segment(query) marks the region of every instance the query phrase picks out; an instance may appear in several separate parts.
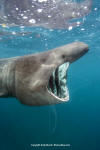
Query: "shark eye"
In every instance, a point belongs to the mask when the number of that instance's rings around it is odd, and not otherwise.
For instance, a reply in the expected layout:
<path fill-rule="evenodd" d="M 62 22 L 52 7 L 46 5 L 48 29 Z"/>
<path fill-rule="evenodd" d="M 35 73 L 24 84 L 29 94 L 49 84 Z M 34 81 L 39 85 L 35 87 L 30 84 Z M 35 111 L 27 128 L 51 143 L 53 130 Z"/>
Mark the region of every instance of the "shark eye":
<path fill-rule="evenodd" d="M 68 61 L 67 63 L 65 63 L 56 68 L 52 73 L 49 79 L 47 88 L 48 88 L 49 93 L 55 97 L 60 99 L 61 100 L 69 100 L 69 94 L 67 86 L 67 72 L 69 65 Z"/>
<path fill-rule="evenodd" d="M 62 58 L 65 59 L 67 57 L 64 55 L 62 55 Z"/>

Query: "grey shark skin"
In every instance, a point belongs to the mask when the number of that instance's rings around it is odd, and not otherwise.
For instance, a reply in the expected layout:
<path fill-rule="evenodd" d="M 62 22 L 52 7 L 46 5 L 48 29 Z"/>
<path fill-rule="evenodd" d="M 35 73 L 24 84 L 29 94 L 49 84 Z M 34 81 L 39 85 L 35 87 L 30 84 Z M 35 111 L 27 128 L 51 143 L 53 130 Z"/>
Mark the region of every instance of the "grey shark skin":
<path fill-rule="evenodd" d="M 80 18 L 86 15 L 91 11 L 92 1 L 93 0 L 85 0 L 82 2 L 76 2 L 72 0 L 68 1 L 70 0 L 21 0 L 23 1 L 17 0 L 0 0 L 1 1 L 0 6 L 0 24 L 7 24 L 10 26 L 14 26 L 16 25 L 21 26 L 19 25 L 28 26 L 40 27 L 50 28 L 61 29 L 65 29 L 69 27 L 70 26 L 79 26 L 80 23 L 74 22 L 69 22 L 74 19 Z"/>
<path fill-rule="evenodd" d="M 5 59 L 0 59 L 0 97 L 14 97 L 18 98 L 21 103 L 28 105 L 36 105 L 38 106 L 43 105 L 47 105 L 61 103 L 65 102 L 69 100 L 69 95 L 68 90 L 64 89 L 66 85 L 67 78 L 63 76 L 64 77 L 60 79 L 59 74 L 60 73 L 56 71 L 60 69 L 62 76 L 68 67 L 68 64 L 66 69 L 59 67 L 61 66 L 68 63 L 68 62 L 71 63 L 75 61 L 85 54 L 88 50 L 88 45 L 82 42 L 76 42 L 60 47 L 56 48 L 52 50 L 36 54 L 17 57 Z M 55 70 L 55 79 L 52 74 Z M 53 92 L 53 90 L 57 90 L 58 93 Z M 60 84 L 57 82 L 60 80 Z M 63 97 L 63 95 L 65 91 L 65 95 Z M 60 90 L 64 90 L 62 91 L 60 93 Z M 52 83 L 55 82 L 55 85 Z M 61 81 L 62 79 L 64 82 Z"/>

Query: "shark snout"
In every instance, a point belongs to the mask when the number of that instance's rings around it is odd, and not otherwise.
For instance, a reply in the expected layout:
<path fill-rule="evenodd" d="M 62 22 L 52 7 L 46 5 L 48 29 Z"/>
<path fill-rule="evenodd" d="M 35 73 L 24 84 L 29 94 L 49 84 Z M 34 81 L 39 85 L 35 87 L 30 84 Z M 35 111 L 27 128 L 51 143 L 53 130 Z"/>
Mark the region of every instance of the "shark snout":
<path fill-rule="evenodd" d="M 70 47 L 68 51 L 67 49 L 66 52 L 67 56 L 66 54 L 66 60 L 71 63 L 74 61 L 75 61 L 81 57 L 86 53 L 87 53 L 89 49 L 88 45 L 82 42 L 76 42 L 72 45 L 74 46 L 70 49 Z"/>
<path fill-rule="evenodd" d="M 65 62 L 70 62 L 71 63 L 75 61 L 81 57 L 86 53 L 87 53 L 89 49 L 88 45 L 82 42 L 75 42 L 70 44 L 57 48 L 56 47 L 55 54 L 56 52 L 58 56 L 59 54 L 59 56 L 62 60 L 63 64 Z"/>

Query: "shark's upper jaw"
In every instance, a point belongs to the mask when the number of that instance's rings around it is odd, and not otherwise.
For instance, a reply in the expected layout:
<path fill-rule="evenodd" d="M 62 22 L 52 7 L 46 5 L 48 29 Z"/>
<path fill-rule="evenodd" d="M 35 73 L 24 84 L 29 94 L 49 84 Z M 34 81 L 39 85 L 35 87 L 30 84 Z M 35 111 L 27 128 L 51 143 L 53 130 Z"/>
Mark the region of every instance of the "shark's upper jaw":
<path fill-rule="evenodd" d="M 49 81 L 48 79 L 48 84 L 47 88 L 49 93 L 54 97 L 57 99 L 61 100 L 62 101 L 68 101 L 69 99 L 69 92 L 67 86 L 67 71 L 69 66 L 69 62 L 67 62 L 59 66 L 54 70 L 50 76 Z"/>

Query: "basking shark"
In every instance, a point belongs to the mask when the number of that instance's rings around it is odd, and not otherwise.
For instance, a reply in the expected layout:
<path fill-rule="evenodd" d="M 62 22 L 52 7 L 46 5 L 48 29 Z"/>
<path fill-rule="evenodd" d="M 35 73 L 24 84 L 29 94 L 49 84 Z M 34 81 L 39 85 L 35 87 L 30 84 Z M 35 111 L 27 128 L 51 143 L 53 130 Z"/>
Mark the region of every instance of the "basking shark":
<path fill-rule="evenodd" d="M 0 97 L 16 97 L 22 104 L 31 105 L 36 105 L 38 106 L 43 105 L 47 105 L 61 103 L 65 102 L 69 100 L 69 94 L 67 86 L 67 73 L 70 62 L 71 64 L 85 54 L 88 50 L 88 45 L 82 42 L 75 42 L 70 44 L 59 47 L 45 52 L 29 55 L 11 58 L 4 59 L 0 59 Z"/>
<path fill-rule="evenodd" d="M 73 27 L 78 26 L 82 23 L 79 22 L 74 20 L 82 17 L 86 15 L 91 11 L 92 1 L 93 0 L 85 0 L 81 2 L 76 2 L 72 0 L 21 0 L 0 0 L 0 24 L 11 26 L 26 26 L 41 27 L 57 29 L 65 29 L 70 27 L 71 26 Z"/>

